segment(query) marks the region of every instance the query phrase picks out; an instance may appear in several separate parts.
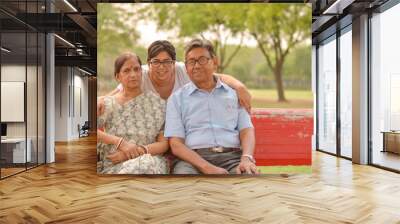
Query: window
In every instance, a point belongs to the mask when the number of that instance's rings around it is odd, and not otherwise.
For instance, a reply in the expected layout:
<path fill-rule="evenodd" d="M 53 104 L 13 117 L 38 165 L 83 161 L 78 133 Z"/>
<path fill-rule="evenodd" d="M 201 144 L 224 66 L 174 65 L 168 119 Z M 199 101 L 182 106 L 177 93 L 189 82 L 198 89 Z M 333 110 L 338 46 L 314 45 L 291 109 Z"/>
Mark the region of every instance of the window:
<path fill-rule="evenodd" d="M 0 107 L 1 114 L 6 115 L 1 118 L 1 124 L 5 129 L 2 134 L 2 140 L 0 146 L 0 178 L 4 178 L 41 164 L 45 163 L 45 65 L 45 34 L 40 32 L 7 14 L 0 12 L 1 19 L 8 22 L 1 23 L 0 36 L 1 53 L 0 64 L 1 98 L 6 97 L 8 105 L 7 105 L 4 99 Z M 33 2 L 18 2 L 18 13 L 22 14 L 26 12 L 31 13 L 41 12 L 44 1 L 37 1 Z M 4 2 L 0 6 L 15 6 L 15 2 Z M 10 95 L 14 96 L 15 102 L 10 101 Z"/>
<path fill-rule="evenodd" d="M 371 44 L 371 64 L 372 68 L 371 77 L 371 119 L 372 123 L 371 127 L 372 147 L 372 164 L 379 165 L 393 169 L 400 170 L 400 158 L 399 154 L 393 153 L 387 144 L 395 144 L 394 149 L 400 149 L 400 133 L 390 133 L 393 131 L 400 131 L 400 64 L 398 60 L 398 55 L 400 51 L 400 47 L 399 43 L 400 37 L 400 32 L 396 28 L 400 19 L 400 6 L 399 4 L 379 14 L 375 14 L 371 19 L 371 27 L 372 31 Z M 398 137 L 392 137 L 393 134 Z"/>
<path fill-rule="evenodd" d="M 340 154 L 345 157 L 352 158 L 352 35 L 351 26 L 349 26 L 343 30 L 340 39 L 340 123 Z"/>
<path fill-rule="evenodd" d="M 318 148 L 320 150 L 332 153 L 336 153 L 336 38 L 335 34 L 325 42 L 319 45 L 318 52 L 318 100 Z"/>

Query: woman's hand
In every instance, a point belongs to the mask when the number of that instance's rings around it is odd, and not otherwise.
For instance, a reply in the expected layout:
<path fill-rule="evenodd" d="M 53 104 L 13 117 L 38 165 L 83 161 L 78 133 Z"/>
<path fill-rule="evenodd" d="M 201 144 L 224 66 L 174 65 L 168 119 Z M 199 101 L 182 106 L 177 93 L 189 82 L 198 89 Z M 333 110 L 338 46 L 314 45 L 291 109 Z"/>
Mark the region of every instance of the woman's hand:
<path fill-rule="evenodd" d="M 143 147 L 138 147 L 136 144 L 123 141 L 120 146 L 118 151 L 114 153 L 107 156 L 108 159 L 114 164 L 118 164 L 118 163 L 126 161 L 130 159 L 133 159 L 144 154 L 145 154 L 145 149 L 141 148 Z"/>
<path fill-rule="evenodd" d="M 141 149 L 143 148 L 137 146 L 137 145 L 133 143 L 127 142 L 124 140 L 123 140 L 119 148 L 120 151 L 124 153 L 127 159 L 132 159 L 142 155 L 145 153 L 144 149 Z"/>
<path fill-rule="evenodd" d="M 128 160 L 128 159 L 125 154 L 122 151 L 118 151 L 114 153 L 107 156 L 107 159 L 111 160 L 111 161 L 113 164 L 117 164 L 121 162 L 125 162 L 124 161 Z"/>

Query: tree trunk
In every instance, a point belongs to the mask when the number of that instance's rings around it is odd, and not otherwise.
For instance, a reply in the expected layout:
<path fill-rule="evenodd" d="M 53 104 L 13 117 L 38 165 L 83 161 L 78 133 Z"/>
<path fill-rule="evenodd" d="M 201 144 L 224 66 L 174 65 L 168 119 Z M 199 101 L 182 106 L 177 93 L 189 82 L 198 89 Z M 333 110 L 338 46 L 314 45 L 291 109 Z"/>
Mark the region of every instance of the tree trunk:
<path fill-rule="evenodd" d="M 282 73 L 283 63 L 280 59 L 276 64 L 276 66 L 274 70 L 274 75 L 277 88 L 278 97 L 278 101 L 281 102 L 287 102 L 287 101 L 285 97 L 283 84 L 282 77 Z"/>
<path fill-rule="evenodd" d="M 220 53 L 218 57 L 218 65 L 216 71 L 217 69 L 217 73 L 223 73 L 224 70 L 223 65 L 225 59 L 223 55 Z M 219 52 L 220 51 L 219 47 L 220 48 L 223 46 L 218 46 L 219 48 L 215 48 L 215 52 Z"/>

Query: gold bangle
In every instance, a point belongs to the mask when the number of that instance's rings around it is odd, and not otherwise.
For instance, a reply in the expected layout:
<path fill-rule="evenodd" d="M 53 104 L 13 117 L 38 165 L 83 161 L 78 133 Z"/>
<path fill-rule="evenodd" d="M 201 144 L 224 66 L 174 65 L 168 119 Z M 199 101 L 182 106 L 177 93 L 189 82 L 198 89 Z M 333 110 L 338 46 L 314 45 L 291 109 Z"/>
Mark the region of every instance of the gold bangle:
<path fill-rule="evenodd" d="M 149 150 L 147 146 L 143 145 L 138 145 L 138 146 L 143 148 L 144 150 L 145 148 L 145 154 L 148 154 L 149 152 Z"/>
<path fill-rule="evenodd" d="M 115 151 L 117 151 L 119 148 L 121 144 L 124 139 L 125 138 L 121 137 L 116 147 Z"/>

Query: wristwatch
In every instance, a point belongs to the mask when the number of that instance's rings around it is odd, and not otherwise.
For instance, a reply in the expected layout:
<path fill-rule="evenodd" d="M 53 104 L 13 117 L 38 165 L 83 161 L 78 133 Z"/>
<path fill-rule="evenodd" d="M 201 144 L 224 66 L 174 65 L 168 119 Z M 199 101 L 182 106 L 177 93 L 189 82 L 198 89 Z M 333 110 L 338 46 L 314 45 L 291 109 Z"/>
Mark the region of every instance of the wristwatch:
<path fill-rule="evenodd" d="M 244 154 L 240 157 L 247 157 L 251 162 L 255 164 L 256 162 L 253 156 L 249 154 Z"/>

